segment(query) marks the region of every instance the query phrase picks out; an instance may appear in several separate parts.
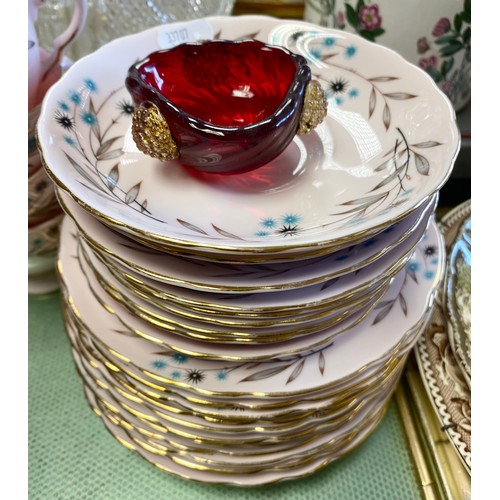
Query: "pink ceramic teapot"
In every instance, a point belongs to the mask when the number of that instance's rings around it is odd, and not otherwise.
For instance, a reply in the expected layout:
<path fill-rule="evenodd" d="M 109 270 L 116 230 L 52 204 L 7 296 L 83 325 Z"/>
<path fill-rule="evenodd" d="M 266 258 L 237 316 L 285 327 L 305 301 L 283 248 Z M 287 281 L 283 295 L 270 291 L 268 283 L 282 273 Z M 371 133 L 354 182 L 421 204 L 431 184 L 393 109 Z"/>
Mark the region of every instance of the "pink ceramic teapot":
<path fill-rule="evenodd" d="M 49 52 L 39 46 L 38 38 L 36 30 L 36 25 L 38 14 L 38 10 L 43 4 L 45 0 L 28 0 L 28 79 L 29 83 L 28 88 L 28 110 L 33 109 L 36 105 L 40 103 L 47 90 L 61 75 L 61 62 L 65 51 L 68 47 L 80 34 L 85 24 L 87 15 L 87 0 L 74 0 L 73 14 L 70 22 L 66 29 L 60 35 L 55 38 L 51 52 Z"/>

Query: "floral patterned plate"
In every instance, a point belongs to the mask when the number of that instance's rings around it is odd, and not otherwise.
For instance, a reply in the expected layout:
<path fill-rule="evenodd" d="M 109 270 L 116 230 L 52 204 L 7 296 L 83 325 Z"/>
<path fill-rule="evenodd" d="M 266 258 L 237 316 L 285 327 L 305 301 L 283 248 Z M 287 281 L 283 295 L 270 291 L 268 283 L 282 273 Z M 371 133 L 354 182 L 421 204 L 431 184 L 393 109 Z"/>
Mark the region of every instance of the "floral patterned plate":
<path fill-rule="evenodd" d="M 182 459 L 176 459 L 173 455 L 154 453 L 150 447 L 142 445 L 127 432 L 127 425 L 120 425 L 119 420 L 110 417 L 109 411 L 88 385 L 84 385 L 84 390 L 89 406 L 101 419 L 110 434 L 126 448 L 135 451 L 140 456 L 163 471 L 183 478 L 210 484 L 221 484 L 243 486 L 260 486 L 308 476 L 345 455 L 365 441 L 378 425 L 385 412 L 385 407 L 377 410 L 371 418 L 339 444 L 337 449 L 329 451 L 326 457 L 321 454 L 304 463 L 274 468 L 264 467 L 252 473 L 238 473 L 218 472 L 199 466 L 191 469 Z M 97 387 L 94 383 L 93 388 Z"/>
<path fill-rule="evenodd" d="M 132 240 L 102 224 L 84 210 L 66 193 L 58 190 L 58 197 L 63 208 L 78 226 L 79 232 L 95 251 L 114 264 L 124 268 L 124 272 L 133 271 L 145 277 L 168 284 L 208 292 L 241 293 L 256 292 L 260 293 L 304 287 L 327 281 L 356 271 L 375 262 L 397 246 L 402 244 L 417 232 L 424 230 L 437 204 L 437 195 L 432 196 L 423 206 L 377 235 L 356 245 L 351 245 L 341 250 L 311 259 L 281 263 L 249 264 L 228 264 L 179 256 L 151 249 Z"/>
<path fill-rule="evenodd" d="M 69 232 L 70 225 L 63 223 L 63 243 L 60 248 L 59 265 L 63 286 L 70 298 L 68 302 L 96 342 L 100 344 L 139 371 L 149 372 L 172 387 L 178 386 L 195 393 L 206 394 L 258 394 L 270 396 L 290 396 L 318 390 L 333 386 L 391 352 L 411 333 L 422 328 L 444 270 L 444 252 L 442 238 L 433 222 L 418 247 L 412 259 L 408 264 L 400 287 L 394 288 L 365 320 L 336 338 L 334 342 L 309 355 L 293 357 L 285 360 L 272 360 L 260 363 L 222 359 L 204 359 L 163 348 L 156 342 L 141 337 L 132 330 L 126 328 L 115 311 L 96 300 L 76 259 L 76 237 Z"/>
<path fill-rule="evenodd" d="M 415 350 L 415 355 L 424 386 L 428 394 L 432 405 L 441 424 L 441 428 L 449 439 L 467 471 L 471 472 L 471 392 L 468 379 L 465 375 L 460 360 L 456 358 L 449 339 L 453 337 L 453 325 L 447 313 L 445 301 L 446 294 L 442 292 L 447 284 L 444 279 L 435 302 L 435 306 L 428 326 L 418 341 Z M 439 223 L 439 229 L 444 236 L 447 255 L 450 255 L 451 250 L 464 223 L 471 214 L 471 201 L 468 200 L 447 213 Z"/>
<path fill-rule="evenodd" d="M 471 384 L 471 268 L 471 256 L 472 252 L 471 241 L 471 218 L 469 215 L 458 232 L 457 237 L 451 249 L 447 265 L 445 293 L 446 308 L 450 321 L 450 344 L 457 360 L 464 371 L 464 375 L 470 387 Z"/>
<path fill-rule="evenodd" d="M 240 259 L 250 256 L 275 260 L 290 252 L 297 258 L 303 253 L 320 255 L 376 234 L 425 203 L 449 179 L 459 147 L 460 136 L 452 106 L 427 74 L 390 50 L 354 35 L 299 21 L 285 21 L 263 16 L 213 17 L 160 27 L 115 40 L 75 63 L 46 95 L 38 125 L 38 137 L 47 172 L 58 186 L 69 194 L 85 209 L 110 226 L 144 242 L 170 250 L 212 259 Z M 313 74 L 329 97 L 328 117 L 309 135 L 297 137 L 277 159 L 250 173 L 231 176 L 193 175 L 173 161 L 166 164 L 139 153 L 131 136 L 132 99 L 123 85 L 129 66 L 151 52 L 182 41 L 204 38 L 255 38 L 271 44 L 284 46 L 307 57 Z"/>
<path fill-rule="evenodd" d="M 88 259 L 80 242 L 78 252 L 78 258 L 89 287 L 97 300 L 114 310 L 124 328 L 165 348 L 172 348 L 177 351 L 195 353 L 199 356 L 222 358 L 225 353 L 233 357 L 253 359 L 273 358 L 277 357 L 284 358 L 317 350 L 319 346 L 331 342 L 333 338 L 363 320 L 384 296 L 388 289 L 391 281 L 378 288 L 374 293 L 367 294 L 357 301 L 323 309 L 296 318 L 294 312 L 290 312 L 289 316 L 261 321 L 255 318 L 236 322 L 193 312 L 184 314 L 166 307 L 162 307 L 162 303 L 151 303 L 129 294 L 122 288 L 109 285 Z M 402 279 L 398 274 L 396 282 Z"/>
<path fill-rule="evenodd" d="M 354 407 L 335 423 L 324 429 L 319 423 L 316 433 L 316 419 L 305 418 L 312 435 L 299 433 L 294 438 L 295 430 L 293 426 L 286 430 L 281 438 L 255 431 L 254 440 L 244 441 L 241 436 L 246 434 L 244 421 L 229 423 L 225 433 L 220 436 L 214 431 L 202 431 L 198 429 L 176 430 L 180 422 L 191 413 L 187 410 L 179 414 L 177 426 L 170 423 L 163 432 L 163 422 L 150 406 L 142 406 L 137 398 L 126 398 L 124 390 L 115 388 L 92 361 L 88 362 L 87 353 L 80 351 L 75 340 L 78 334 L 67 324 L 73 348 L 72 353 L 77 370 L 81 378 L 89 405 L 118 439 L 122 444 L 139 452 L 148 451 L 154 463 L 163 464 L 164 470 L 178 474 L 177 465 L 185 469 L 184 477 L 194 474 L 197 480 L 249 484 L 267 483 L 270 469 L 283 476 L 279 480 L 294 476 L 296 467 L 300 469 L 311 462 L 318 464 L 318 459 L 323 457 L 324 465 L 351 450 L 353 442 L 358 444 L 374 430 L 382 417 L 397 378 L 378 390 L 378 396 L 364 398 L 364 403 Z"/>

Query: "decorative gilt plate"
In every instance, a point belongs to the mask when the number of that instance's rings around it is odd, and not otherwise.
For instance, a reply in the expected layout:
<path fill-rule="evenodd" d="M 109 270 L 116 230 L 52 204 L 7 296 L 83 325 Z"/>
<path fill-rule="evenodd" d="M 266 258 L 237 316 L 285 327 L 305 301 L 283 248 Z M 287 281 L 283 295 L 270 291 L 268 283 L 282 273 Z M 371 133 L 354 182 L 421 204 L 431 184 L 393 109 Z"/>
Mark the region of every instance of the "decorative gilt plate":
<path fill-rule="evenodd" d="M 471 256 L 472 252 L 471 239 L 471 232 L 472 224 L 470 215 L 459 229 L 456 239 L 451 247 L 449 258 L 447 263 L 445 293 L 446 307 L 450 322 L 449 335 L 451 345 L 456 358 L 462 369 L 469 386 L 471 385 L 471 277 L 472 267 Z"/>
<path fill-rule="evenodd" d="M 383 232 L 360 243 L 326 255 L 310 259 L 278 263 L 250 264 L 227 264 L 179 256 L 146 247 L 105 226 L 85 211 L 66 193 L 59 191 L 58 196 L 64 210 L 73 220 L 83 238 L 95 252 L 105 258 L 112 267 L 124 268 L 122 273 L 133 272 L 162 283 L 208 292 L 231 293 L 271 292 L 309 286 L 328 281 L 358 270 L 369 265 L 374 265 L 397 246 L 403 248 L 404 242 L 412 239 L 417 232 L 422 235 L 437 204 L 437 195 L 432 196 L 423 206 L 398 222 L 386 228 Z M 267 303 L 273 299 L 269 296 L 265 299 Z"/>
<path fill-rule="evenodd" d="M 444 291 L 446 280 L 444 280 L 436 299 L 435 306 L 428 326 L 419 340 L 415 349 L 415 354 L 422 379 L 430 400 L 441 424 L 441 428 L 448 436 L 467 471 L 471 472 L 471 392 L 468 379 L 461 365 L 460 359 L 456 357 L 450 341 L 453 337 L 454 326 L 447 313 L 447 307 L 445 303 L 446 295 Z M 439 229 L 443 233 L 445 240 L 447 255 L 450 255 L 451 250 L 464 223 L 471 214 L 471 202 L 468 200 L 449 212 L 439 223 Z"/>
<path fill-rule="evenodd" d="M 84 273 L 76 258 L 77 234 L 70 232 L 70 220 L 64 219 L 59 260 L 59 269 L 64 289 L 69 296 L 68 303 L 94 340 L 121 361 L 128 360 L 127 365 L 143 373 L 151 373 L 152 377 L 163 380 L 169 385 L 202 394 L 264 394 L 270 397 L 316 391 L 332 386 L 392 354 L 407 338 L 419 331 L 425 323 L 444 269 L 444 252 L 442 238 L 433 222 L 406 267 L 401 285 L 391 290 L 364 321 L 348 330 L 348 334 L 340 335 L 333 342 L 306 356 L 297 355 L 285 360 L 271 360 L 261 363 L 249 361 L 231 361 L 231 346 L 225 346 L 227 356 L 211 359 L 193 356 L 186 353 L 163 347 L 151 339 L 143 338 L 123 323 L 121 316 L 112 309 L 99 302 L 90 290 Z"/>
<path fill-rule="evenodd" d="M 180 477 L 211 484 L 221 484 L 243 486 L 260 486 L 308 476 L 345 455 L 365 441 L 375 429 L 385 413 L 385 406 L 376 410 L 369 420 L 364 422 L 360 427 L 355 429 L 341 440 L 338 447 L 333 450 L 328 450 L 327 455 L 320 454 L 300 462 L 294 466 L 289 464 L 281 467 L 261 467 L 258 471 L 248 472 L 224 472 L 208 469 L 199 463 L 196 467 L 190 466 L 188 461 L 175 455 L 155 453 L 153 447 L 144 445 L 144 440 L 134 439 L 129 430 L 127 423 L 112 416 L 104 403 L 95 394 L 89 386 L 85 385 L 84 390 L 89 405 L 100 418 L 110 434 L 126 448 L 134 451 L 147 461 L 166 472 Z"/>
<path fill-rule="evenodd" d="M 285 21 L 263 16 L 213 17 L 209 19 L 161 26 L 113 41 L 75 63 L 47 93 L 38 124 L 38 139 L 47 172 L 59 187 L 70 194 L 82 207 L 106 224 L 153 246 L 213 260 L 281 259 L 290 254 L 295 258 L 324 254 L 377 234 L 426 202 L 448 180 L 459 148 L 460 136 L 451 105 L 427 74 L 391 50 L 357 36 L 299 21 Z M 174 38 L 178 41 L 213 38 L 228 39 L 251 38 L 286 47 L 307 57 L 314 77 L 320 82 L 329 99 L 328 115 L 324 122 L 307 136 L 297 136 L 277 159 L 250 173 L 231 176 L 191 174 L 174 161 L 165 164 L 139 153 L 131 136 L 132 101 L 123 83 L 130 65 L 154 51 L 169 46 Z"/>

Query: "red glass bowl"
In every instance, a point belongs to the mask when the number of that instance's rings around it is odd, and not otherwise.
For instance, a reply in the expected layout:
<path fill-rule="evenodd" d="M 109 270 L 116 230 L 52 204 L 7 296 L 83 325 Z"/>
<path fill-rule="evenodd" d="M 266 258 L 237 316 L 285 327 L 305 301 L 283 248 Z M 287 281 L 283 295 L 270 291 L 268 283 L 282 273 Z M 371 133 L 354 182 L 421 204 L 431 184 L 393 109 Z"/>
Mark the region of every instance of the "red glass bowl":
<path fill-rule="evenodd" d="M 230 174 L 247 172 L 266 164 L 283 152 L 296 134 L 308 133 L 326 117 L 326 99 L 318 82 L 311 80 L 311 71 L 305 58 L 282 47 L 268 45 L 256 40 L 213 40 L 182 44 L 170 49 L 153 52 L 146 58 L 129 68 L 125 84 L 132 97 L 135 107 L 132 130 L 137 147 L 145 154 L 166 161 L 177 159 L 184 165 L 203 172 Z"/>

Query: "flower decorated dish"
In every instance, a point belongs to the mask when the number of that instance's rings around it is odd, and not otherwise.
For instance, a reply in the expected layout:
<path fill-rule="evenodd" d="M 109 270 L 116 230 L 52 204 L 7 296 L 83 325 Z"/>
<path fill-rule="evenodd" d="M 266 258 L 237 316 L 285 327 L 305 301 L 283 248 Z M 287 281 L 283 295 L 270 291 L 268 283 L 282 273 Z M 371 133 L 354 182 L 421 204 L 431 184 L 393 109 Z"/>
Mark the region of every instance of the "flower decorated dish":
<path fill-rule="evenodd" d="M 305 287 L 331 280 L 356 271 L 373 264 L 390 252 L 388 262 L 393 258 L 401 258 L 411 247 L 399 254 L 391 251 L 397 246 L 401 247 L 406 240 L 413 240 L 412 245 L 416 245 L 418 240 L 425 230 L 436 207 L 438 197 L 434 196 L 425 204 L 409 216 L 390 226 L 378 236 L 321 257 L 273 264 L 238 265 L 198 260 L 166 253 L 143 246 L 102 224 L 83 209 L 65 192 L 58 190 L 58 199 L 64 210 L 76 224 L 81 236 L 95 252 L 113 268 L 123 269 L 122 275 L 133 273 L 142 277 L 142 281 L 148 280 L 157 290 L 161 287 L 160 283 L 190 289 L 224 294 L 243 293 L 248 299 L 248 294 L 270 292 Z M 270 296 L 265 299 L 268 310 L 276 306 Z M 231 297 L 230 301 L 237 303 L 236 297 Z M 377 275 L 381 273 L 382 265 L 377 271 Z M 215 301 L 215 297 L 212 293 L 211 300 Z"/>
<path fill-rule="evenodd" d="M 471 278 L 472 266 L 471 260 L 472 248 L 471 235 L 472 225 L 470 214 L 458 231 L 456 239 L 451 247 L 446 270 L 446 283 L 443 300 L 450 321 L 449 328 L 449 340 L 455 356 L 463 371 L 466 380 L 471 386 Z"/>
<path fill-rule="evenodd" d="M 447 436 L 454 449 L 467 471 L 471 474 L 471 374 L 464 367 L 464 361 L 454 348 L 456 323 L 450 318 L 447 301 L 448 278 L 446 274 L 449 270 L 445 268 L 445 278 L 440 285 L 440 290 L 436 297 L 434 308 L 429 325 L 418 340 L 415 350 L 415 356 L 424 387 L 440 424 L 443 434 Z M 438 227 L 444 238 L 448 264 L 455 244 L 461 239 L 468 241 L 467 221 L 471 214 L 471 200 L 467 200 L 450 211 L 440 221 Z"/>
<path fill-rule="evenodd" d="M 59 267 L 65 292 L 71 298 L 69 307 L 89 336 L 109 354 L 114 353 L 118 356 L 114 361 L 124 363 L 128 368 L 149 373 L 173 387 L 187 387 L 194 392 L 215 394 L 219 392 L 238 394 L 243 391 L 264 394 L 262 383 L 266 380 L 266 394 L 272 396 L 282 394 L 297 394 L 330 386 L 337 381 L 366 369 L 372 361 L 392 358 L 394 349 L 400 349 L 410 337 L 415 340 L 433 303 L 437 288 L 442 279 L 445 261 L 442 238 L 433 221 L 419 244 L 414 255 L 377 307 L 361 322 L 335 336 L 335 342 L 328 342 L 306 356 L 281 356 L 266 363 L 266 367 L 249 360 L 253 346 L 220 345 L 210 353 L 198 353 L 204 347 L 199 341 L 189 342 L 174 339 L 174 331 L 161 338 L 138 321 L 131 327 L 127 324 L 132 318 L 101 292 L 94 296 L 96 284 L 84 261 L 76 262 L 78 236 L 76 230 L 69 219 L 65 219 L 63 237 L 59 258 Z M 300 376 L 294 379 L 292 384 L 286 382 L 298 365 L 302 365 Z M 255 359 L 266 357 L 264 347 L 254 348 Z M 189 374 L 192 370 L 206 375 L 197 380 L 189 380 Z M 226 373 L 227 377 L 219 378 L 216 373 Z M 244 348 L 249 349 L 247 355 L 240 355 Z M 140 329 L 149 334 L 141 337 Z M 177 367 L 175 359 L 183 360 Z"/>
<path fill-rule="evenodd" d="M 390 50 L 353 35 L 299 21 L 286 21 L 264 16 L 241 16 L 232 18 L 216 17 L 159 27 L 113 41 L 75 63 L 45 97 L 38 126 L 38 138 L 46 170 L 55 183 L 95 218 L 141 242 L 170 252 L 214 260 L 248 262 L 308 258 L 343 248 L 377 234 L 423 205 L 442 187 L 451 173 L 461 140 L 452 106 L 428 75 Z M 329 102 L 326 119 L 307 135 L 297 135 L 277 158 L 257 169 L 237 175 L 193 173 L 173 159 L 165 169 L 164 162 L 139 152 L 132 136 L 132 117 L 135 108 L 125 84 L 129 68 L 152 52 L 168 48 L 172 39 L 183 34 L 183 41 L 209 39 L 235 40 L 252 38 L 305 56 L 313 76 L 321 85 Z"/>
<path fill-rule="evenodd" d="M 282 47 L 272 46 L 257 40 L 209 40 L 181 44 L 172 48 L 153 52 L 129 69 L 125 84 L 136 106 L 132 128 L 132 135 L 137 146 L 144 153 L 164 161 L 178 159 L 181 164 L 203 172 L 230 174 L 247 172 L 268 163 L 284 151 L 295 135 L 308 133 L 323 121 L 326 114 L 327 102 L 320 84 L 311 79 L 311 72 L 305 58 Z M 280 71 L 269 71 L 277 67 Z"/>

